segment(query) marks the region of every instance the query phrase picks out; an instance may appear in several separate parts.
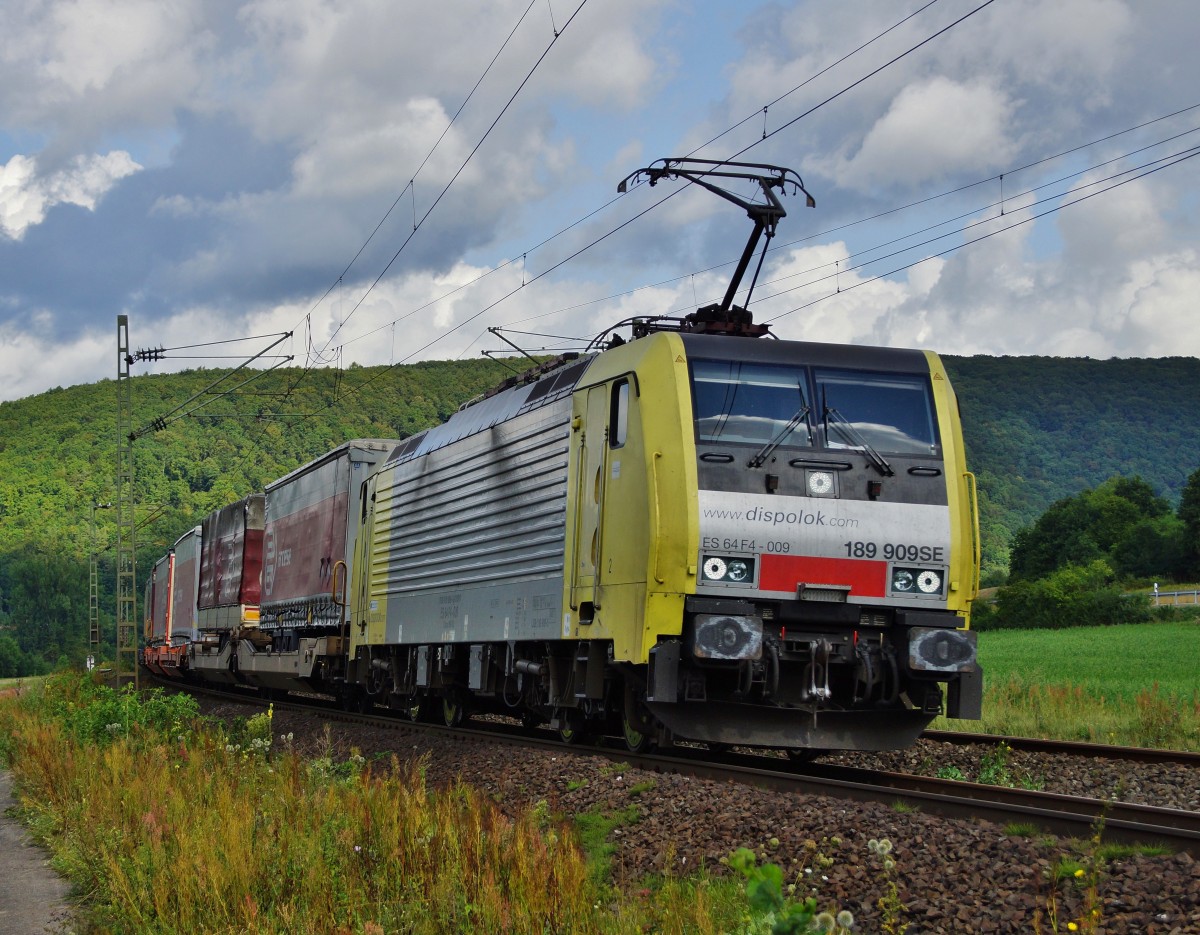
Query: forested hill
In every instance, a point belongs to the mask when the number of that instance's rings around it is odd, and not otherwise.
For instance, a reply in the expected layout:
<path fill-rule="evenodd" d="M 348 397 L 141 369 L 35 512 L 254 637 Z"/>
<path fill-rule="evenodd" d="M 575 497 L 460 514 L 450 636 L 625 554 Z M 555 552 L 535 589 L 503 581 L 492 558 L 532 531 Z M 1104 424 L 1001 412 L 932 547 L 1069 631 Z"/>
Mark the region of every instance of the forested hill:
<path fill-rule="evenodd" d="M 166 415 L 168 427 L 138 440 L 135 446 L 136 499 L 139 504 L 138 574 L 181 533 L 213 509 L 241 497 L 350 437 L 401 438 L 447 417 L 460 404 L 510 375 L 502 364 L 481 360 L 422 363 L 398 368 L 352 368 L 346 372 L 280 370 L 261 377 L 231 399 L 218 400 L 191 417 L 170 421 L 210 397 L 187 404 L 221 374 L 210 370 L 133 378 L 134 426 L 140 428 Z M 1110 360 L 975 357 L 945 358 L 960 399 L 970 463 L 980 482 L 987 565 L 1002 567 L 1013 532 L 1030 523 L 1055 500 L 1095 486 L 1114 474 L 1139 475 L 1174 502 L 1188 475 L 1200 465 L 1200 359 Z M 0 614 L 11 604 L 13 575 L 34 572 L 23 561 L 64 562 L 63 574 L 72 573 L 88 550 L 90 504 L 113 499 L 115 382 L 110 380 L 0 404 Z M 100 510 L 96 525 L 102 546 L 113 541 L 112 511 Z M 111 575 L 106 566 L 100 573 L 106 589 Z"/>
<path fill-rule="evenodd" d="M 1140 476 L 1175 504 L 1189 475 L 1200 466 L 1200 359 L 1186 358 L 1092 360 L 1083 358 L 948 356 L 944 360 L 959 398 L 969 461 L 979 480 L 986 568 L 1005 565 L 1012 534 L 1032 522 L 1054 501 L 1092 487 L 1115 475 Z"/>

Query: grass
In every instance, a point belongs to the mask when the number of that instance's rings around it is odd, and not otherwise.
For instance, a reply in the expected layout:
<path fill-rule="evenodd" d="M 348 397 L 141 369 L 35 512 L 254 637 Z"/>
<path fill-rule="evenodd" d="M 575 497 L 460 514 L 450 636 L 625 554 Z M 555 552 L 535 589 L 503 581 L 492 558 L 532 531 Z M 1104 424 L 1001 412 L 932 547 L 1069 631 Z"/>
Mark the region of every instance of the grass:
<path fill-rule="evenodd" d="M 1195 664 L 1196 648 L 1200 641 L 1200 620 L 1187 620 L 1107 627 L 1083 627 L 1058 630 L 1004 630 L 979 633 L 979 654 L 986 678 L 982 722 L 937 719 L 934 728 L 1200 751 L 1200 685 Z"/>
<path fill-rule="evenodd" d="M 45 680 L 46 676 L 28 676 L 21 678 L 6 678 L 0 679 L 0 692 L 12 690 L 25 690 L 39 685 Z"/>
<path fill-rule="evenodd" d="M 702 868 L 685 879 L 650 877 L 619 890 L 612 882 L 610 833 L 615 826 L 638 821 L 636 805 L 610 814 L 590 813 L 571 825 L 542 803 L 518 815 L 503 813 L 486 796 L 463 785 L 438 790 L 425 785 L 422 762 L 371 764 L 355 754 L 342 763 L 322 756 L 305 761 L 272 735 L 270 712 L 228 730 L 198 721 L 191 698 L 150 693 L 143 698 L 63 676 L 48 681 L 46 689 L 0 699 L 0 755 L 12 768 L 25 819 L 85 900 L 80 931 L 114 933 L 328 933 L 334 935 L 405 933 L 579 932 L 583 935 L 650 931 L 702 935 L 738 930 L 748 910 L 745 890 L 732 880 L 711 878 Z"/>

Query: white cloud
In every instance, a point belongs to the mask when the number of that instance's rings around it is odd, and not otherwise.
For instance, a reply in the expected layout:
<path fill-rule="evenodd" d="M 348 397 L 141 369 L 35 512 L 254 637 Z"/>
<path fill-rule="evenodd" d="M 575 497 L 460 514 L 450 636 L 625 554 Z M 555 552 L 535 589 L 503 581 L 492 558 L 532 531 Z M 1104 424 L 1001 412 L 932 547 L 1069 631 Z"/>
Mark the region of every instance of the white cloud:
<path fill-rule="evenodd" d="M 207 18 L 214 15 L 201 0 L 51 0 L 47 2 L 3 4 L 0 14 L 0 121 L 37 125 L 48 137 L 47 152 L 57 162 L 102 145 L 107 134 L 171 126 L 177 107 L 197 105 L 202 72 L 217 43 Z"/>
<path fill-rule="evenodd" d="M 52 316 L 44 310 L 30 315 L 32 327 L 23 330 L 14 323 L 0 323 L 0 399 L 14 399 L 40 392 L 55 386 L 66 386 L 95 381 L 116 375 L 116 343 L 115 326 L 110 333 L 102 335 L 92 330 L 76 335 L 73 340 L 63 343 L 38 336 L 52 330 Z"/>
<path fill-rule="evenodd" d="M 187 38 L 195 26 L 194 4 L 181 0 L 75 0 L 53 6 L 50 18 L 52 26 L 49 56 L 43 67 L 43 75 L 76 95 L 103 88 L 135 72 L 144 80 L 144 69 L 162 61 L 164 52 L 188 44 Z"/>
<path fill-rule="evenodd" d="M 982 174 L 1008 164 L 1017 150 L 1017 141 L 1012 137 L 1011 120 L 1013 105 L 1008 96 L 984 82 L 959 83 L 942 76 L 910 85 L 900 91 L 885 114 L 867 131 L 857 151 L 828 162 L 818 159 L 813 163 L 830 175 L 843 187 L 863 189 L 885 185 L 914 186 L 966 170 Z"/>
<path fill-rule="evenodd" d="M 0 166 L 0 228 L 11 238 L 20 240 L 29 227 L 43 222 L 49 210 L 59 204 L 71 204 L 94 210 L 99 199 L 121 179 L 142 169 L 125 151 L 114 151 L 102 156 L 78 157 L 66 168 L 45 177 L 37 176 L 37 159 L 21 155 L 14 155 L 5 166 Z"/>
<path fill-rule="evenodd" d="M 1129 348 L 1135 348 L 1140 356 L 1200 356 L 1200 329 L 1196 326 L 1200 313 L 1200 256 L 1194 248 L 1175 253 L 1163 254 L 1133 263 L 1123 287 L 1114 295 L 1114 303 L 1123 314 L 1113 329 L 1112 344 L 1116 347 L 1115 354 L 1124 355 Z"/>

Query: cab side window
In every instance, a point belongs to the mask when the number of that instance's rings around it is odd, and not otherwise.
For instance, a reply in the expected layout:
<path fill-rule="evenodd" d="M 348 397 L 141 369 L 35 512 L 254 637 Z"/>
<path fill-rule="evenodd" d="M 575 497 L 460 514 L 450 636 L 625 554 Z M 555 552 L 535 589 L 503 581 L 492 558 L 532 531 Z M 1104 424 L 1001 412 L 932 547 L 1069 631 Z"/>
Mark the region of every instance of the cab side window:
<path fill-rule="evenodd" d="M 629 404 L 629 379 L 622 379 L 613 384 L 611 393 L 610 406 L 609 441 L 610 448 L 622 448 L 626 442 L 628 434 Z"/>

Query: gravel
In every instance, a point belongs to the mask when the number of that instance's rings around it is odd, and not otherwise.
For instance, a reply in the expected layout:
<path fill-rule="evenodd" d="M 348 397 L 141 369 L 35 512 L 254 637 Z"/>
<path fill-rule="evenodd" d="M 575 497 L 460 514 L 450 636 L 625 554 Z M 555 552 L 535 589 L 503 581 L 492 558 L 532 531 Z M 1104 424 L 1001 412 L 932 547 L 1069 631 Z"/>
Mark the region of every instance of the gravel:
<path fill-rule="evenodd" d="M 331 736 L 336 757 L 356 749 L 363 755 L 427 756 L 426 780 L 439 785 L 459 778 L 486 791 L 503 809 L 525 809 L 540 801 L 567 817 L 594 809 L 617 810 L 636 803 L 638 820 L 613 830 L 615 879 L 621 886 L 636 886 L 647 872 L 687 873 L 701 867 L 724 873 L 720 861 L 738 847 L 750 847 L 782 867 L 799 894 L 812 891 L 824 907 L 834 904 L 855 913 L 857 933 L 881 932 L 880 900 L 889 882 L 870 841 L 890 840 L 894 879 L 908 934 L 1065 932 L 1083 909 L 1084 890 L 1073 879 L 1052 886 L 1047 873 L 1064 857 L 1078 857 L 1084 844 L 1047 835 L 1017 836 L 990 822 L 947 819 L 873 803 L 860 803 L 807 794 L 782 794 L 731 783 L 647 772 L 568 750 L 546 752 L 486 742 L 456 740 L 419 731 L 334 724 L 328 732 L 319 715 L 276 710 L 273 723 L 276 734 L 293 733 L 295 747 L 304 754 L 324 750 Z M 1135 855 L 1108 861 L 1098 883 L 1102 915 L 1093 932 L 1105 934 L 1200 935 L 1200 862 L 1185 854 L 1157 856 Z M 1200 770 L 1184 766 L 1138 764 L 1012 751 L 1005 762 L 1011 781 L 1050 791 L 1200 811 Z M 826 758 L 851 765 L 933 775 L 940 769 L 957 768 L 966 779 L 976 779 L 987 747 L 951 745 L 922 740 L 909 750 L 886 754 L 850 754 Z M 205 702 L 207 713 L 227 717 L 262 710 Z M 1057 907 L 1057 928 L 1046 913 L 1052 901 Z"/>

